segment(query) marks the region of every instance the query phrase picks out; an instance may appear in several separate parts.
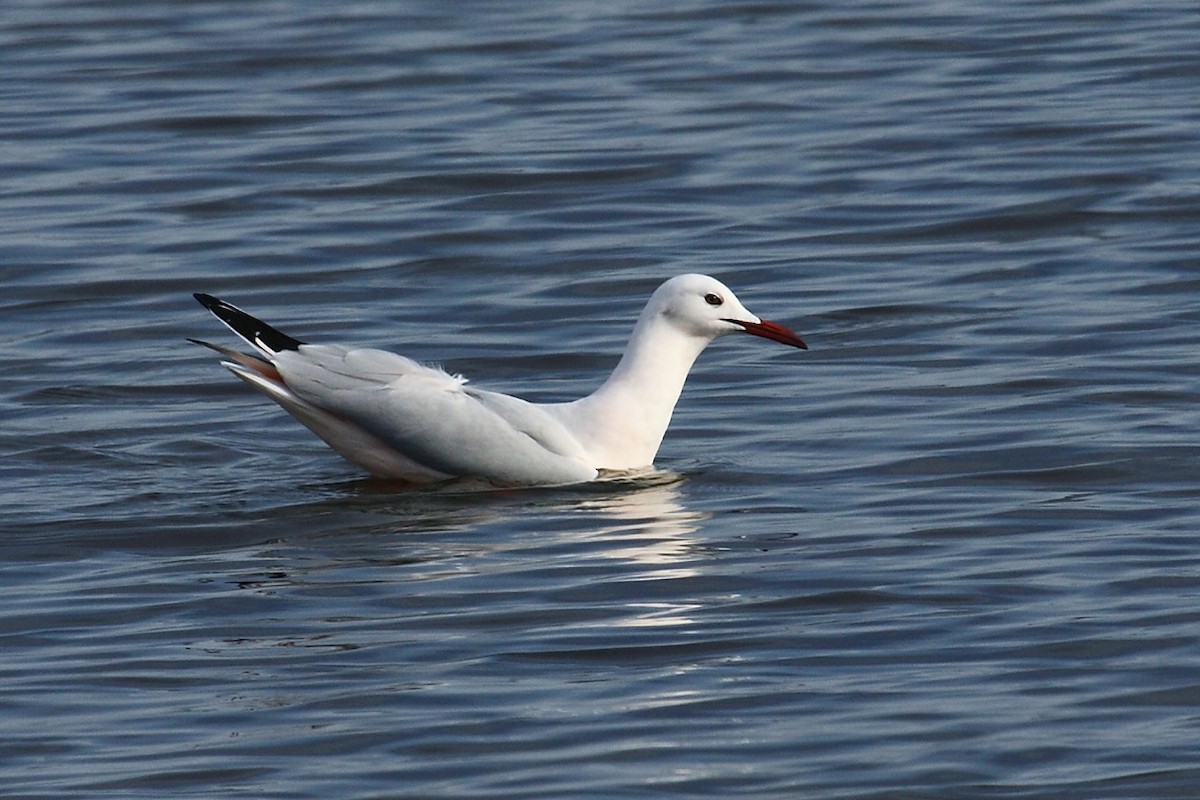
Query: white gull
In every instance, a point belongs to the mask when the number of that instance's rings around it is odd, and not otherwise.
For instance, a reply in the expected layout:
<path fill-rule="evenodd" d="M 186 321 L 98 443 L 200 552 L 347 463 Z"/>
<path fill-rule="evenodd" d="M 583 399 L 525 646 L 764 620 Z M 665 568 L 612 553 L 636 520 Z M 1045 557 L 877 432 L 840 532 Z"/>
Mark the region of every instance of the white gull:
<path fill-rule="evenodd" d="M 631 470 L 652 465 L 693 362 L 712 340 L 727 333 L 744 332 L 806 350 L 806 344 L 791 330 L 751 314 L 724 284 L 706 275 L 688 274 L 668 279 L 653 293 L 638 320 L 622 358 L 608 380 L 593 393 L 574 402 L 542 404 L 468 386 L 462 378 L 387 351 L 302 343 L 209 294 L 195 294 L 197 299 L 257 352 L 249 354 L 195 340 L 227 357 L 223 365 L 284 408 L 350 462 L 377 476 L 419 483 L 471 477 L 500 485 L 559 485 L 595 480 L 602 470 Z"/>

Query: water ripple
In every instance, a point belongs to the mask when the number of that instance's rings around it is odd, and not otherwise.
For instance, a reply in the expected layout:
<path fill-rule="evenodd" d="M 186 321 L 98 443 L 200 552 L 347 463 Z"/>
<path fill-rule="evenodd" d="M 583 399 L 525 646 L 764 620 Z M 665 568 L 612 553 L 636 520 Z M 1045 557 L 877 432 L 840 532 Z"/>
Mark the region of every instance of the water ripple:
<path fill-rule="evenodd" d="M 21 796 L 649 797 L 654 796 L 1077 798 L 1180 797 L 1194 793 L 1198 455 L 1195 243 L 1200 15 L 1180 3 L 756 3 L 453 5 L 15 2 L 0 20 L 3 264 L 0 507 L 0 732 L 6 791 Z M 462 485 L 415 493 L 357 475 L 277 410 L 259 403 L 185 338 L 215 335 L 191 291 L 219 292 L 304 338 L 385 346 L 536 400 L 570 399 L 594 388 L 613 365 L 642 301 L 664 276 L 690 270 L 723 276 L 755 312 L 795 327 L 813 348 L 802 355 L 724 339 L 701 357 L 654 471 L 573 489 L 489 492 Z"/>

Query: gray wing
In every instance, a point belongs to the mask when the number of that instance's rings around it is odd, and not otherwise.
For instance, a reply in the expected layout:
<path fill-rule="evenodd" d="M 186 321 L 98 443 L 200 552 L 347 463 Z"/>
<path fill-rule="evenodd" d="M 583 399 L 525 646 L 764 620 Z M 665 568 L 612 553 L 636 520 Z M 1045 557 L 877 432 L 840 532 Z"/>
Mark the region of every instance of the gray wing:
<path fill-rule="evenodd" d="M 466 387 L 464 380 L 387 351 L 305 345 L 276 355 L 275 364 L 288 388 L 297 396 L 364 429 L 419 464 L 451 476 L 478 477 L 502 483 L 525 484 L 569 483 L 592 480 L 598 471 L 587 463 L 585 450 L 562 424 L 538 406 L 513 397 Z"/>

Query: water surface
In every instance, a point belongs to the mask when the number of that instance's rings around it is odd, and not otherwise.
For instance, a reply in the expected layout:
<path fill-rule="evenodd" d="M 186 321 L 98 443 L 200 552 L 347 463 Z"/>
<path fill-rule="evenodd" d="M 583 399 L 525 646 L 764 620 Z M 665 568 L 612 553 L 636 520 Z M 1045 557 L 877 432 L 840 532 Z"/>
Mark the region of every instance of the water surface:
<path fill-rule="evenodd" d="M 10 2 L 0 23 L 0 287 L 0 489 L 0 775 L 12 797 L 482 797 L 1163 798 L 1194 795 L 1200 664 L 1197 221 L 1200 217 L 1200 12 L 1176 2 L 528 4 L 64 3 Z M 724 338 L 700 358 L 658 460 L 672 480 L 515 492 L 407 491 L 362 477 L 281 412 L 252 394 L 186 337 L 228 340 L 190 292 L 222 295 L 300 338 L 390 348 L 532 400 L 569 399 L 593 389 L 613 366 L 641 304 L 662 278 L 689 270 L 722 277 L 754 312 L 796 328 L 813 348 L 805 354 L 743 337 Z"/>

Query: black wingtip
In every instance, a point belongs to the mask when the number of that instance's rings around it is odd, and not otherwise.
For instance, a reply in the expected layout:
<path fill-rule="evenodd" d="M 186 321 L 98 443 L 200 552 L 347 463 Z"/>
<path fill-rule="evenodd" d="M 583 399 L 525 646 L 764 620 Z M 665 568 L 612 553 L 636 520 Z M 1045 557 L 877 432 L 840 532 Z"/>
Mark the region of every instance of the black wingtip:
<path fill-rule="evenodd" d="M 285 350 L 296 350 L 305 343 L 283 333 L 234 306 L 211 295 L 203 293 L 194 293 L 194 298 L 244 340 L 255 347 L 273 352 L 279 352 Z"/>

